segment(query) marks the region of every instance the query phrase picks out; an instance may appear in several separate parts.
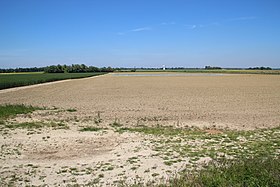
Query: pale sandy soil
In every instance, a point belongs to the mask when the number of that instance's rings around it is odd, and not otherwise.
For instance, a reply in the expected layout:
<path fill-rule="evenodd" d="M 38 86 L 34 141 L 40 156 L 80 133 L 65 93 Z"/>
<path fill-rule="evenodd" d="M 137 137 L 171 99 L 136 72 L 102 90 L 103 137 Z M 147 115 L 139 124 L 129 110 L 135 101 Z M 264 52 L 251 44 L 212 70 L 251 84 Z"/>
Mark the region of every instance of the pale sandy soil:
<path fill-rule="evenodd" d="M 206 126 L 213 125 L 238 129 L 248 129 L 266 127 L 271 127 L 279 125 L 280 117 L 280 76 L 274 75 L 236 75 L 214 76 L 180 76 L 158 77 L 147 76 L 145 77 L 129 77 L 113 76 L 112 74 L 103 76 L 77 80 L 66 81 L 53 84 L 49 84 L 17 90 L 8 92 L 4 90 L 0 94 L 0 104 L 7 103 L 21 103 L 49 107 L 54 106 L 60 108 L 77 108 L 79 116 L 94 116 L 99 111 L 102 119 L 106 121 L 114 121 L 117 117 L 122 123 L 127 122 L 132 124 L 145 122 L 162 124 L 193 125 Z"/>
<path fill-rule="evenodd" d="M 215 141 L 204 137 L 192 138 L 184 135 L 168 136 L 156 136 L 124 131 L 120 134 L 116 128 L 109 125 L 114 122 L 118 122 L 124 127 L 132 127 L 160 125 L 165 126 L 170 125 L 177 128 L 199 127 L 209 134 L 217 134 L 224 133 L 220 129 L 227 129 L 250 130 L 258 128 L 276 127 L 280 125 L 280 76 L 272 75 L 241 75 L 207 76 L 203 75 L 189 76 L 144 76 L 130 77 L 116 76 L 110 74 L 104 76 L 46 84 L 35 86 L 0 91 L 0 104 L 9 103 L 22 103 L 37 106 L 56 107 L 58 109 L 42 110 L 26 115 L 19 115 L 15 118 L 8 120 L 6 124 L 16 124 L 24 122 L 55 123 L 63 123 L 70 129 L 57 129 L 48 127 L 39 129 L 10 129 L 0 125 L 0 142 L 1 147 L 0 162 L 0 184 L 4 185 L 10 182 L 17 186 L 34 185 L 65 186 L 70 184 L 110 186 L 118 185 L 122 183 L 131 184 L 139 182 L 163 182 L 184 169 L 190 170 L 199 167 L 211 160 L 210 151 L 202 154 L 204 149 L 216 150 L 217 155 L 225 155 L 228 159 L 235 156 L 230 153 L 222 151 L 222 146 L 247 150 L 250 145 L 245 145 L 249 138 L 260 139 L 263 135 L 250 136 L 246 137 L 238 136 L 235 143 L 227 142 L 225 137 Z M 87 126 L 103 128 L 103 130 L 96 132 L 81 132 L 80 129 Z M 276 140 L 280 138 L 279 130 L 267 133 L 266 139 L 273 136 Z M 280 154 L 279 146 L 276 142 L 275 149 Z M 78 110 L 74 112 L 65 111 L 70 108 Z M 198 151 L 198 155 L 191 153 Z"/>

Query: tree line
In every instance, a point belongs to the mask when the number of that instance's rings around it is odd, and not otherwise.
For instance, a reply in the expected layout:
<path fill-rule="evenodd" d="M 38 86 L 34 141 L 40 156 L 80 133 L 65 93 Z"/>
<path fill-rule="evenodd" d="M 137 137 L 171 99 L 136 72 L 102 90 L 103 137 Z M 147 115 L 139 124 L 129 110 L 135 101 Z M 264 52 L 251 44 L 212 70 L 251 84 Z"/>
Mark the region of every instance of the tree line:
<path fill-rule="evenodd" d="M 265 67 L 261 66 L 263 67 L 253 67 L 247 68 L 250 70 L 271 70 L 273 69 L 269 67 Z"/>
<path fill-rule="evenodd" d="M 221 67 L 209 66 L 205 66 L 205 69 L 209 70 L 213 70 L 222 69 Z"/>
<path fill-rule="evenodd" d="M 36 68 L 38 67 L 33 67 L 29 68 L 15 68 L 1 69 L 0 67 L 0 73 L 12 73 L 17 72 L 15 73 L 22 72 L 40 72 L 44 71 L 44 67 Z"/>
<path fill-rule="evenodd" d="M 114 70 L 113 68 L 109 67 L 104 67 L 100 68 L 93 66 L 87 66 L 84 64 L 77 64 L 67 65 L 63 65 L 57 64 L 59 65 L 54 65 L 45 67 L 44 70 L 45 73 L 77 73 L 94 72 L 113 72 Z"/>
<path fill-rule="evenodd" d="M 94 72 L 113 72 L 114 70 L 114 68 L 108 67 L 104 67 L 100 68 L 93 66 L 87 66 L 84 64 L 77 64 L 67 65 L 63 65 L 57 64 L 59 65 L 54 65 L 45 67 L 41 67 L 21 68 L 15 68 L 1 69 L 0 67 L 0 73 L 9 73 L 28 72 L 36 72 L 55 73 L 75 73 Z"/>
<path fill-rule="evenodd" d="M 93 66 L 86 66 L 85 64 L 81 64 L 63 65 L 57 64 L 59 65 L 54 65 L 45 67 L 41 67 L 21 68 L 12 68 L 4 69 L 0 68 L 0 73 L 8 73 L 29 72 L 35 72 L 56 73 L 75 73 L 94 72 L 109 72 L 127 70 L 133 71 L 140 70 L 160 70 L 163 68 L 120 68 L 104 67 L 100 68 Z M 263 67 L 255 67 L 245 68 L 244 69 L 255 70 L 271 70 L 273 69 L 269 67 L 265 67 L 261 66 Z M 166 70 L 172 70 L 191 69 L 201 69 L 203 68 L 192 68 L 176 67 L 172 67 L 170 68 L 166 68 Z M 218 69 L 222 69 L 221 67 L 205 66 L 205 68 L 204 69 L 209 70 Z M 242 69 L 244 68 L 225 68 L 226 69 Z"/>

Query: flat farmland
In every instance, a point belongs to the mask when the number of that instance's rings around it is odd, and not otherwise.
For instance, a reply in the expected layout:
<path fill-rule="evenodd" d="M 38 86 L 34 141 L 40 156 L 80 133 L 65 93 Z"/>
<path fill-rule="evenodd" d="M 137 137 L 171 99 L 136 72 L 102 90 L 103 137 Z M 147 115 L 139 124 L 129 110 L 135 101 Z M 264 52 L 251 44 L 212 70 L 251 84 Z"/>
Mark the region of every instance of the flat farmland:
<path fill-rule="evenodd" d="M 79 80 L 74 80 L 58 83 L 9 91 L 9 90 L 0 91 L 1 97 L 0 103 L 22 103 L 37 106 L 68 108 L 74 108 L 78 110 L 77 115 L 81 117 L 94 115 L 98 112 L 104 121 L 111 122 L 117 119 L 123 123 L 146 123 L 166 125 L 192 125 L 202 127 L 212 125 L 237 129 L 249 129 L 256 128 L 271 127 L 279 125 L 280 117 L 280 76 L 274 75 L 253 75 L 185 74 L 162 74 L 146 73 L 147 76 L 140 76 L 144 74 L 141 73 L 136 76 L 127 76 L 127 74 L 112 74 L 95 78 L 91 78 Z"/>
<path fill-rule="evenodd" d="M 214 162 L 222 163 L 224 159 L 238 162 L 244 158 L 252 158 L 265 155 L 265 158 L 279 158 L 280 152 L 280 75 L 222 74 L 152 73 L 114 73 L 82 79 L 68 80 L 29 86 L 0 90 L 0 174 L 0 186 L 60 186 L 119 186 L 136 184 L 153 185 L 170 182 L 174 177 L 183 176 L 187 172 L 199 171 L 209 163 Z M 264 184 L 268 186 L 279 183 L 279 177 Z M 236 186 L 231 183 L 224 183 L 219 186 Z M 17 106 L 4 106 L 10 103 Z M 273 172 L 266 172 L 274 176 Z M 270 161 L 274 159 L 264 159 Z"/>

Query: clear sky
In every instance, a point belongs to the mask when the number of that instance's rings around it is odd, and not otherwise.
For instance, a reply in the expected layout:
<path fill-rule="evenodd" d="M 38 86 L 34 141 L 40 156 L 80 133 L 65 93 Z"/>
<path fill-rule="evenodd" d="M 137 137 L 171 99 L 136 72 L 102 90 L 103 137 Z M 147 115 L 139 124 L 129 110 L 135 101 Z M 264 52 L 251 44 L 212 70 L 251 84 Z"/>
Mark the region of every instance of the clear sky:
<path fill-rule="evenodd" d="M 55 64 L 71 64 L 75 63 L 98 66 L 127 67 L 160 67 L 164 64 L 168 67 L 202 67 L 206 65 L 228 67 L 246 67 L 261 66 L 280 67 L 280 0 L 0 0 L 0 68 L 44 66 Z"/>

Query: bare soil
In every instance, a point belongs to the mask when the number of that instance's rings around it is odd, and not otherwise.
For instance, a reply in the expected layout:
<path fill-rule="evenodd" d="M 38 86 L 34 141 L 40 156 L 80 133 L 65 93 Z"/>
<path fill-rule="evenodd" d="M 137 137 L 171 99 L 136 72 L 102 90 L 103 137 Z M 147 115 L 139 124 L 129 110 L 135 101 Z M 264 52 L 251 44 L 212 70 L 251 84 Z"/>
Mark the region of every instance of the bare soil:
<path fill-rule="evenodd" d="M 58 83 L 42 85 L 35 87 L 26 87 L 23 89 L 12 91 L 3 90 L 4 94 L 0 92 L 0 104 L 7 103 L 22 103 L 37 106 L 55 107 L 67 109 L 74 108 L 78 110 L 78 116 L 92 116 L 99 112 L 103 120 L 108 121 L 113 121 L 117 118 L 123 123 L 127 122 L 133 124 L 141 122 L 145 122 L 175 125 L 173 124 L 185 125 L 212 126 L 213 124 L 220 127 L 226 127 L 236 129 L 250 129 L 266 127 L 272 127 L 279 124 L 280 118 L 280 76 L 274 75 L 236 75 L 214 76 L 183 76 L 155 77 L 151 76 L 139 77 L 115 76 L 109 75 L 78 80 L 64 81 Z"/>
<path fill-rule="evenodd" d="M 0 91 L 0 104 L 11 103 L 22 103 L 35 106 L 43 106 L 50 109 L 35 112 L 27 115 L 18 115 L 15 119 L 10 119 L 5 123 L 14 124 L 25 122 L 60 123 L 67 125 L 68 129 L 43 128 L 39 129 L 13 129 L 1 128 L 0 184 L 5 185 L 10 183 L 16 185 L 36 185 L 65 186 L 69 184 L 91 185 L 96 184 L 104 186 L 118 185 L 122 183 L 131 184 L 141 182 L 164 182 L 187 167 L 192 170 L 212 160 L 211 154 L 190 155 L 179 150 L 176 145 L 191 147 L 192 151 L 200 152 L 213 144 L 215 150 L 221 147 L 224 138 L 224 130 L 253 130 L 261 128 L 272 128 L 280 125 L 280 76 L 274 75 L 240 75 L 206 76 L 202 74 L 194 76 L 144 76 L 114 76 L 114 73 L 101 76 L 83 79 L 57 82 Z M 210 136 L 219 136 L 223 138 L 214 143 L 204 137 L 196 139 L 190 139 L 181 135 L 170 137 L 147 135 L 140 133 L 116 131 L 122 127 L 139 127 L 144 126 L 151 127 L 156 125 L 178 128 L 188 128 L 197 127 Z M 248 137 L 238 136 L 236 144 L 225 145 L 235 148 L 242 142 L 247 142 Z M 81 132 L 80 129 L 91 126 L 103 129 L 96 132 Z M 222 155 L 232 159 L 232 154 L 217 151 L 217 155 Z M 117 128 L 112 126 L 114 122 L 122 126 Z M 277 150 L 279 155 L 279 146 L 276 142 Z M 67 109 L 76 109 L 73 113 Z"/>

